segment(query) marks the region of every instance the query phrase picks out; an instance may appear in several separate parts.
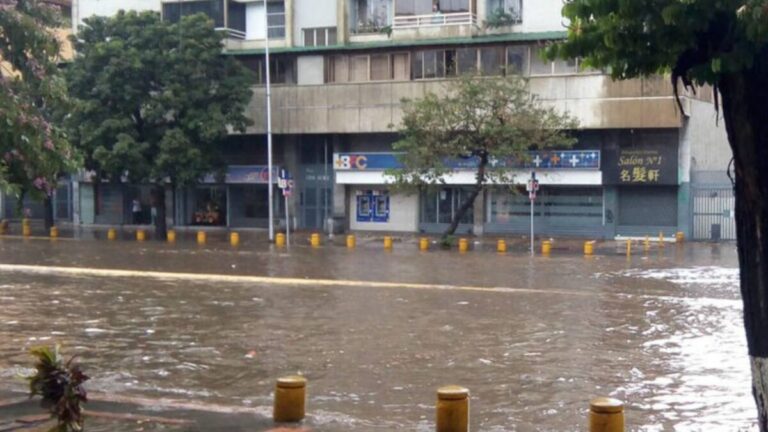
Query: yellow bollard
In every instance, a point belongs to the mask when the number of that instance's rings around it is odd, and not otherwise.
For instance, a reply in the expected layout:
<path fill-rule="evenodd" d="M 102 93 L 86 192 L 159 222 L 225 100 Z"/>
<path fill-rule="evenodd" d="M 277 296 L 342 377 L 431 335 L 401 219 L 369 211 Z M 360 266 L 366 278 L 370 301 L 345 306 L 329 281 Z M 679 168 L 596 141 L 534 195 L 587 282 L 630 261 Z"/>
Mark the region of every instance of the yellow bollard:
<path fill-rule="evenodd" d="M 177 236 L 175 231 L 173 230 L 168 230 L 167 233 L 167 242 L 172 243 L 176 242 L 176 240 Z"/>
<path fill-rule="evenodd" d="M 319 247 L 321 243 L 320 234 L 316 233 L 312 233 L 310 239 L 310 243 L 312 247 Z"/>
<path fill-rule="evenodd" d="M 239 245 L 240 241 L 239 233 L 235 232 L 231 232 L 233 233 L 230 233 L 230 242 L 231 246 L 236 247 Z"/>
<path fill-rule="evenodd" d="M 659 235 L 659 247 L 662 248 L 665 246 L 664 243 L 664 239 L 663 232 L 660 232 Z"/>
<path fill-rule="evenodd" d="M 458 386 L 447 386 L 438 389 L 437 394 L 436 419 L 436 432 L 468 432 L 469 408 L 469 389 Z"/>
<path fill-rule="evenodd" d="M 278 379 L 276 384 L 273 411 L 273 418 L 275 422 L 298 422 L 305 418 L 306 385 L 307 381 L 303 376 L 290 376 Z"/>
<path fill-rule="evenodd" d="M 275 245 L 278 247 L 284 247 L 286 244 L 286 237 L 284 233 L 277 233 L 275 239 Z"/>
<path fill-rule="evenodd" d="M 393 241 L 392 237 L 388 236 L 385 236 L 383 240 L 384 245 L 384 249 L 389 250 L 391 250 L 393 247 Z"/>
<path fill-rule="evenodd" d="M 136 231 L 136 240 L 139 241 L 145 241 L 146 239 L 146 232 L 143 230 L 140 229 Z"/>
<path fill-rule="evenodd" d="M 22 221 L 22 226 L 30 226 L 31 222 L 30 219 L 26 218 L 23 218 Z"/>
<path fill-rule="evenodd" d="M 681 244 L 684 242 L 685 236 L 683 232 L 680 231 L 676 233 L 676 243 Z"/>
<path fill-rule="evenodd" d="M 545 255 L 549 255 L 551 252 L 551 241 L 547 240 L 546 240 L 542 242 L 542 254 Z"/>
<path fill-rule="evenodd" d="M 50 228 L 50 238 L 55 239 L 59 237 L 59 232 L 58 227 L 54 226 Z"/>
<path fill-rule="evenodd" d="M 594 242 L 592 241 L 588 241 L 584 243 L 584 255 L 587 256 L 592 256 L 594 252 Z"/>
<path fill-rule="evenodd" d="M 469 249 L 469 244 L 467 239 L 465 238 L 460 238 L 458 244 L 459 252 L 464 253 L 466 253 Z"/>
<path fill-rule="evenodd" d="M 3 220 L 1 221 L 0 222 L 0 235 L 6 235 L 8 232 L 8 222 L 7 220 Z"/>
<path fill-rule="evenodd" d="M 650 249 L 650 241 L 648 236 L 646 236 L 644 242 L 644 251 L 647 253 Z"/>
<path fill-rule="evenodd" d="M 624 432 L 624 407 L 622 402 L 618 400 L 610 398 L 601 397 L 590 400 L 589 425 L 589 432 Z"/>
<path fill-rule="evenodd" d="M 425 237 L 421 237 L 419 241 L 419 250 L 422 251 L 428 251 L 429 247 L 429 239 Z"/>
<path fill-rule="evenodd" d="M 110 240 L 116 240 L 117 236 L 116 230 L 114 229 L 109 229 L 107 233 L 107 239 Z"/>
<path fill-rule="evenodd" d="M 207 240 L 207 236 L 205 231 L 198 231 L 196 236 L 196 240 L 198 245 L 201 245 L 205 244 Z"/>
<path fill-rule="evenodd" d="M 346 240 L 346 244 L 347 248 L 352 249 L 354 249 L 356 246 L 356 239 L 355 235 L 349 234 L 351 235 L 347 235 Z"/>
<path fill-rule="evenodd" d="M 507 245 L 505 240 L 501 240 L 500 238 L 497 243 L 497 252 L 500 253 L 506 253 L 507 251 Z"/>
<path fill-rule="evenodd" d="M 626 252 L 627 256 L 631 256 L 631 251 L 632 245 L 631 240 L 627 240 L 626 245 Z"/>

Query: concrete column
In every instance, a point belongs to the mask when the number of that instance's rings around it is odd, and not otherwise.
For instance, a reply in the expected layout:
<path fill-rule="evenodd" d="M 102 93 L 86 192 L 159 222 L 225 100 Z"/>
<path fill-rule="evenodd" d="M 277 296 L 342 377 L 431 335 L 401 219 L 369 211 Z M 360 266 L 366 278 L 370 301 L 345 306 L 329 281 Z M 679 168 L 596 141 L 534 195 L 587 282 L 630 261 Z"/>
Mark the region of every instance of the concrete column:
<path fill-rule="evenodd" d="M 285 45 L 288 47 L 294 47 L 294 0 L 285 0 Z"/>
<path fill-rule="evenodd" d="M 348 24 L 349 18 L 349 8 L 353 0 L 337 0 L 337 44 L 342 45 L 346 45 L 349 39 L 349 28 Z"/>
<path fill-rule="evenodd" d="M 603 194 L 604 198 L 604 238 L 614 238 L 616 235 L 616 228 L 618 221 L 619 214 L 618 213 L 618 188 L 615 186 L 604 186 Z"/>
<path fill-rule="evenodd" d="M 294 179 L 295 185 L 292 195 L 288 198 L 289 214 L 291 222 L 291 228 L 294 229 L 298 222 L 298 217 L 299 203 L 298 199 L 300 192 L 301 185 L 297 182 L 300 177 L 299 149 L 298 151 L 299 141 L 298 136 L 286 136 L 283 142 L 284 165 L 292 175 Z M 284 199 L 281 194 L 280 199 Z"/>
<path fill-rule="evenodd" d="M 70 196 L 72 207 L 72 220 L 73 226 L 77 227 L 81 224 L 80 207 L 80 185 L 79 181 L 75 180 L 71 180 L 71 198 Z M 2 202 L 0 197 L 0 214 L 2 214 Z"/>
<path fill-rule="evenodd" d="M 473 229 L 473 233 L 478 236 L 482 236 L 484 232 L 485 216 L 485 210 L 487 190 L 480 193 L 475 200 L 473 212 L 474 222 Z"/>

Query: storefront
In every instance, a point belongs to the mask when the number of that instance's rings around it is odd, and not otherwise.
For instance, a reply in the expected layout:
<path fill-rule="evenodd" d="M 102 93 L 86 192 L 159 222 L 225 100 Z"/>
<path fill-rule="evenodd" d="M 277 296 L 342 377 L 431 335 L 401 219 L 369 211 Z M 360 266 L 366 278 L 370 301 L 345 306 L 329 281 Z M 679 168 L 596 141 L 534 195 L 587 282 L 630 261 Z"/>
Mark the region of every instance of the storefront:
<path fill-rule="evenodd" d="M 223 178 L 218 179 L 212 175 L 206 176 L 199 185 L 182 189 L 177 192 L 176 207 L 176 225 L 234 227 L 267 227 L 269 218 L 268 201 L 268 167 L 259 165 L 249 165 L 247 166 L 229 166 Z M 276 188 L 273 195 L 275 206 L 275 218 L 282 217 L 283 207 Z M 273 188 L 277 181 L 278 167 L 273 167 Z"/>
<path fill-rule="evenodd" d="M 644 142 L 636 145 L 628 144 L 619 145 L 609 148 L 606 152 L 603 172 L 605 185 L 615 190 L 618 197 L 615 207 L 615 214 L 610 214 L 616 225 L 616 236 L 657 236 L 659 232 L 674 233 L 678 228 L 679 192 L 678 169 L 678 142 L 668 142 L 652 143 Z"/>
<path fill-rule="evenodd" d="M 493 186 L 477 199 L 470 210 L 461 218 L 457 233 L 470 233 L 480 225 L 485 233 L 527 233 L 530 228 L 530 202 L 525 191 L 520 189 L 530 176 L 531 171 L 536 171 L 542 188 L 534 209 L 538 233 L 553 235 L 586 235 L 603 237 L 606 233 L 604 215 L 605 202 L 603 194 L 600 150 L 532 151 L 523 163 L 508 163 L 510 174 L 514 184 Z M 415 194 L 390 193 L 392 179 L 386 175 L 386 170 L 401 166 L 395 153 L 336 153 L 334 157 L 335 182 L 346 186 L 349 200 L 350 230 L 379 230 L 419 232 L 441 232 L 446 229 L 470 193 L 475 177 L 475 168 L 472 161 L 461 160 L 455 163 L 455 171 L 444 179 L 444 186 L 430 188 Z"/>

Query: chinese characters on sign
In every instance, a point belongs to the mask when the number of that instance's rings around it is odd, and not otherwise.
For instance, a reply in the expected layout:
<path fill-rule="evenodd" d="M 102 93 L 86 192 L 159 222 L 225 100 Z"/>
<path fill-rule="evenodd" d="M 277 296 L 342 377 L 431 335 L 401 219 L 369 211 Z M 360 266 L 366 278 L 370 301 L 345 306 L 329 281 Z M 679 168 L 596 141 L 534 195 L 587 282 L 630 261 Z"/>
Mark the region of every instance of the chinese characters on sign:
<path fill-rule="evenodd" d="M 661 179 L 661 173 L 664 166 L 665 156 L 655 150 L 635 150 L 623 149 L 620 153 L 618 158 L 619 174 L 620 183 L 645 184 L 659 184 Z"/>

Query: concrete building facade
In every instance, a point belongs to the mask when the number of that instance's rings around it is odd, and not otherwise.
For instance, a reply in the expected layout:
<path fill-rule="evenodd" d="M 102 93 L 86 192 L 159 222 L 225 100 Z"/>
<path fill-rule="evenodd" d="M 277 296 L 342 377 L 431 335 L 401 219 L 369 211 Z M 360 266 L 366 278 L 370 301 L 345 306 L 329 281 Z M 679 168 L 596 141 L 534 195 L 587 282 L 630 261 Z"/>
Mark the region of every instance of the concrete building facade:
<path fill-rule="evenodd" d="M 532 165 L 517 167 L 515 181 L 519 187 L 535 168 L 543 186 L 534 209 L 540 234 L 549 235 L 575 235 L 606 238 L 681 232 L 701 238 L 711 238 L 718 223 L 720 237 L 729 237 L 727 167 L 730 154 L 722 122 L 716 123 L 711 95 L 682 95 L 683 114 L 677 109 L 669 79 L 662 77 L 616 82 L 600 71 L 586 70 L 576 61 L 543 61 L 538 53 L 548 43 L 564 37 L 560 0 L 271 0 L 265 1 L 229 0 L 141 0 L 130 7 L 160 11 L 165 19 L 174 20 L 187 13 L 206 12 L 227 35 L 225 54 L 234 56 L 256 72 L 259 81 L 247 114 L 255 121 L 244 135 L 233 135 L 223 148 L 231 166 L 225 183 L 204 180 L 197 188 L 169 192 L 172 224 L 266 227 L 267 212 L 264 64 L 265 37 L 268 33 L 271 51 L 272 111 L 276 166 L 292 173 L 297 187 L 288 202 L 294 228 L 317 230 L 339 227 L 355 231 L 436 232 L 446 227 L 472 180 L 471 169 L 458 168 L 442 190 L 408 195 L 393 192 L 383 171 L 396 163 L 391 146 L 398 139 L 390 125 L 398 125 L 402 114 L 401 98 L 417 98 L 429 92 L 441 92 L 445 84 L 461 73 L 501 74 L 513 70 L 529 78 L 530 90 L 546 103 L 579 119 L 578 142 L 573 149 L 532 154 Z M 527 196 L 509 191 L 514 185 L 491 189 L 476 200 L 472 213 L 461 222 L 460 231 L 475 233 L 527 233 L 530 206 Z M 137 196 L 144 202 L 145 189 L 123 185 L 96 185 L 80 177 L 74 202 L 77 224 L 126 223 L 129 203 Z M 125 2 L 101 0 L 74 0 L 73 23 L 91 14 L 111 15 Z M 280 219 L 284 213 L 282 196 L 275 194 Z M 717 207 L 716 215 L 705 215 L 707 206 Z"/>

